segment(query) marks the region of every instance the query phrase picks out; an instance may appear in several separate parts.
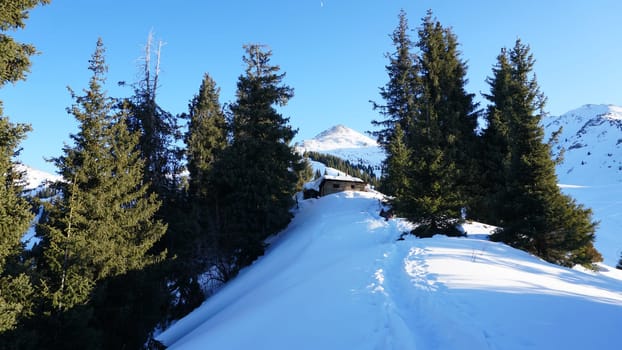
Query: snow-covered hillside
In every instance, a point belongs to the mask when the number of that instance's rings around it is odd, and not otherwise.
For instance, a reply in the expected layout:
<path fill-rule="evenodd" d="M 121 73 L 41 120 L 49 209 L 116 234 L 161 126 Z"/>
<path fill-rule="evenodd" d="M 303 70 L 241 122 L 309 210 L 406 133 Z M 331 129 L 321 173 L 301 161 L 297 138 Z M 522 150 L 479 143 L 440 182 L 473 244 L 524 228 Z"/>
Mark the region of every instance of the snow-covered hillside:
<path fill-rule="evenodd" d="M 274 241 L 267 253 L 197 309 L 157 337 L 171 349 L 523 349 L 619 349 L 619 326 L 622 322 L 622 271 L 603 266 L 600 273 L 588 273 L 556 266 L 505 245 L 480 239 L 435 237 L 428 239 L 418 239 L 411 236 L 397 240 L 408 225 L 397 219 L 386 221 L 378 215 L 380 196 L 372 193 L 345 192 L 316 199 L 304 201 L 290 226 Z M 483 233 L 484 226 L 470 225 L 466 230 L 471 234 Z"/>
<path fill-rule="evenodd" d="M 371 165 L 376 171 L 376 175 L 380 177 L 380 165 L 384 158 L 384 153 L 378 145 L 375 140 L 343 125 L 337 125 L 322 132 L 311 139 L 302 141 L 296 148 L 301 152 L 310 151 L 328 154 L 347 160 L 354 164 Z"/>
<path fill-rule="evenodd" d="M 595 245 L 604 257 L 604 262 L 614 266 L 622 254 L 622 235 L 619 230 L 622 225 L 622 107 L 610 105 L 586 105 L 559 116 L 544 118 L 543 123 L 548 135 L 562 127 L 558 145 L 554 149 L 555 153 L 564 148 L 564 161 L 557 166 L 558 177 L 564 191 L 574 197 L 579 202 L 592 209 L 594 214 L 594 219 L 600 222 L 597 232 Z"/>
<path fill-rule="evenodd" d="M 559 116 L 545 118 L 542 122 L 548 135 L 562 127 L 563 131 L 559 138 L 559 142 L 555 150 L 565 149 L 564 162 L 557 166 L 557 174 L 564 191 L 574 197 L 579 202 L 593 210 L 595 220 L 600 222 L 597 231 L 596 248 L 602 253 L 607 264 L 615 266 L 622 253 L 622 236 L 619 232 L 622 224 L 622 107 L 610 105 L 587 105 Z M 321 133 L 314 138 L 301 143 L 299 150 L 313 151 L 331 154 L 352 162 L 371 165 L 378 170 L 385 155 L 373 139 L 340 124 Z"/>
<path fill-rule="evenodd" d="M 31 167 L 20 163 L 17 167 L 18 171 L 23 171 L 25 174 L 25 183 L 26 181 L 25 190 L 34 190 L 41 187 L 48 185 L 50 183 L 60 180 L 62 177 L 58 175 L 51 174 Z"/>
<path fill-rule="evenodd" d="M 562 126 L 562 132 L 559 137 L 559 142 L 554 151 L 565 149 L 564 162 L 557 168 L 559 180 L 563 183 L 570 183 L 585 185 L 622 184 L 622 107 L 610 105 L 586 105 L 557 117 L 549 117 L 543 120 L 546 129 L 549 134 Z"/>

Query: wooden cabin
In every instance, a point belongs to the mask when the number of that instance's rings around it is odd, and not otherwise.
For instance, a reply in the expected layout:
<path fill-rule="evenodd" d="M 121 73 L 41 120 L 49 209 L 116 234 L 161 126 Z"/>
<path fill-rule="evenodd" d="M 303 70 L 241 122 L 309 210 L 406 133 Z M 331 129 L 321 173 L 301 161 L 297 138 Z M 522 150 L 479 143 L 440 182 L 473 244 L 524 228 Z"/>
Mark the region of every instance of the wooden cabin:
<path fill-rule="evenodd" d="M 346 175 L 325 175 L 318 179 L 305 185 L 303 194 L 305 199 L 310 198 L 314 198 L 344 191 L 365 191 L 367 184 L 362 179 Z"/>

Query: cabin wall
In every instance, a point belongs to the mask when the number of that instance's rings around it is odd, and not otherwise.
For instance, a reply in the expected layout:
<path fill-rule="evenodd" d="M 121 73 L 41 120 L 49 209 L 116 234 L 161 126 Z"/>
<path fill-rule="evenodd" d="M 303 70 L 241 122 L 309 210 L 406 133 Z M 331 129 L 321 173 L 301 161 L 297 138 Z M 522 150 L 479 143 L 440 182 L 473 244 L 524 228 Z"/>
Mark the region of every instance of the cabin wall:
<path fill-rule="evenodd" d="M 348 191 L 365 191 L 365 183 L 353 182 L 333 180 L 325 180 L 321 186 L 320 191 L 320 195 L 323 196 L 339 192 Z"/>

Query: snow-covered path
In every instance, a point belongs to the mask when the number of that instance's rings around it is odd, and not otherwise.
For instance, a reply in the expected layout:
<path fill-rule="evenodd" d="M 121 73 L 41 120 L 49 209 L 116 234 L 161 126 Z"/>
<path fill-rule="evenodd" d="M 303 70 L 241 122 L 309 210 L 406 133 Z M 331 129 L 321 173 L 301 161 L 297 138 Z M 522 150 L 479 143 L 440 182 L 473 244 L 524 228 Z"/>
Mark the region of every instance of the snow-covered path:
<path fill-rule="evenodd" d="M 622 279 L 617 269 L 606 275 L 576 271 L 555 266 L 504 245 L 479 239 L 435 237 L 430 239 L 407 238 L 402 241 L 396 240 L 408 226 L 398 219 L 386 221 L 379 217 L 379 197 L 369 193 L 346 192 L 304 202 L 292 223 L 274 242 L 266 254 L 196 310 L 160 335 L 159 339 L 171 349 L 239 349 L 244 348 L 267 349 L 580 349 L 588 348 L 616 349 L 619 326 L 622 322 Z"/>

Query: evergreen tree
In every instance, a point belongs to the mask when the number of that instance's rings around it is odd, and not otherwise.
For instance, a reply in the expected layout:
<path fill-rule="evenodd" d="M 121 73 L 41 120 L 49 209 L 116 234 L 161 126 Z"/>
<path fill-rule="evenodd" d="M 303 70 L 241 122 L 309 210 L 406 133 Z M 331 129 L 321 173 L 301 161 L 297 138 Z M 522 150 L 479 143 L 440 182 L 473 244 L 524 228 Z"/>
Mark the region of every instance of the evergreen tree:
<path fill-rule="evenodd" d="M 473 195 L 470 191 L 475 179 L 472 158 L 475 150 L 476 138 L 477 113 L 472 94 L 465 92 L 466 78 L 466 65 L 459 57 L 457 38 L 450 29 L 444 28 L 432 16 L 429 11 L 417 33 L 419 38 L 416 44 L 420 52 L 416 63 L 419 73 L 416 104 L 417 108 L 406 139 L 410 152 L 409 171 L 410 183 L 403 195 L 402 215 L 413 221 L 421 224 L 415 233 L 419 235 L 427 235 L 441 232 L 456 233 L 453 227 L 456 219 L 460 218 L 462 209 L 471 203 Z"/>
<path fill-rule="evenodd" d="M 189 187 L 190 194 L 198 199 L 206 200 L 211 186 L 212 168 L 216 160 L 228 145 L 227 138 L 227 126 L 225 116 L 219 101 L 219 90 L 211 77 L 206 74 L 203 79 L 198 95 L 191 101 L 189 108 L 189 120 L 188 131 L 186 135 L 188 169 L 190 174 Z"/>
<path fill-rule="evenodd" d="M 218 220 L 219 226 L 217 241 L 219 251 L 222 256 L 221 270 L 226 280 L 236 273 L 238 269 L 249 264 L 264 252 L 266 238 L 282 229 L 289 223 L 291 216 L 290 212 L 298 174 L 304 164 L 295 152 L 290 144 L 296 133 L 288 124 L 289 119 L 278 113 L 275 107 L 284 106 L 293 95 L 293 89 L 282 83 L 285 73 L 279 73 L 280 68 L 270 63 L 272 53 L 260 45 L 253 44 L 244 46 L 246 53 L 243 59 L 247 66 L 245 74 L 239 77 L 237 85 L 237 101 L 230 106 L 232 137 L 232 142 L 216 165 L 217 192 L 218 204 L 220 208 Z"/>
<path fill-rule="evenodd" d="M 21 239 L 26 232 L 33 217 L 28 202 L 22 197 L 21 174 L 16 168 L 17 163 L 13 159 L 18 153 L 18 145 L 30 127 L 23 125 L 10 123 L 7 118 L 1 116 L 0 109 L 0 334 L 8 330 L 13 330 L 19 321 L 31 312 L 33 289 L 27 274 L 27 267 L 23 262 L 23 246 Z"/>
<path fill-rule="evenodd" d="M 21 239 L 28 227 L 33 216 L 27 202 L 22 196 L 22 174 L 17 168 L 18 163 L 15 158 L 19 153 L 19 144 L 30 129 L 29 125 L 11 123 L 7 117 L 3 116 L 2 104 L 0 100 L 0 344 L 11 344 L 18 348 L 18 340 L 10 337 L 6 332 L 17 328 L 20 321 L 31 314 L 34 295 L 34 290 L 28 274 L 28 262 L 24 260 L 23 252 L 24 248 Z M 15 41 L 7 32 L 25 28 L 25 21 L 28 17 L 29 10 L 40 4 L 47 4 L 50 0 L 13 1 L 3 1 L 0 7 L 0 87 L 25 79 L 30 66 L 29 57 L 36 52 L 34 46 Z"/>
<path fill-rule="evenodd" d="M 167 227 L 153 218 L 160 204 L 143 181 L 144 165 L 137 150 L 138 134 L 128 131 L 125 113 L 114 113 L 115 101 L 107 97 L 103 89 L 107 68 L 104 61 L 104 47 L 100 38 L 90 62 L 89 69 L 93 74 L 84 95 L 79 96 L 72 92 L 75 104 L 68 110 L 79 122 L 79 133 L 71 135 L 74 145 L 64 147 L 64 154 L 54 161 L 65 181 L 57 184 L 63 193 L 49 209 L 47 220 L 38 227 L 38 233 L 43 239 L 44 256 L 41 262 L 42 272 L 41 285 L 44 291 L 43 312 L 51 317 L 50 339 L 44 339 L 46 346 L 71 338 L 74 346 L 85 347 L 106 344 L 103 340 L 115 335 L 109 332 L 102 338 L 98 338 L 105 330 L 98 326 L 97 311 L 107 302 L 106 297 L 99 296 L 100 304 L 93 302 L 94 291 L 104 289 L 108 280 L 141 269 L 158 261 L 162 257 L 151 255 L 149 251 L 165 232 Z M 123 290 L 114 293 L 135 293 L 123 286 Z"/>
<path fill-rule="evenodd" d="M 189 174 L 189 184 L 186 199 L 185 209 L 186 219 L 182 224 L 174 223 L 169 245 L 171 252 L 179 257 L 172 262 L 174 266 L 170 278 L 172 290 L 179 296 L 173 308 L 171 317 L 176 318 L 185 314 L 197 306 L 205 299 L 198 278 L 213 266 L 216 246 L 214 239 L 218 226 L 216 222 L 218 209 L 214 180 L 214 165 L 228 145 L 226 119 L 219 101 L 219 91 L 214 80 L 205 73 L 198 93 L 189 104 L 189 119 L 188 130 L 185 136 L 187 163 Z"/>
<path fill-rule="evenodd" d="M 616 267 L 617 269 L 621 269 L 622 271 L 622 254 L 620 258 L 620 259 L 617 264 Z"/>
<path fill-rule="evenodd" d="M 544 132 L 540 123 L 545 103 L 545 99 L 532 72 L 535 62 L 528 46 L 517 40 L 514 47 L 508 51 L 502 51 L 490 82 L 492 92 L 486 96 L 492 104 L 488 111 L 493 126 L 498 125 L 498 130 L 507 130 L 507 132 L 487 131 L 490 137 L 496 137 L 509 153 L 505 155 L 503 149 L 496 158 L 502 162 L 495 167 L 503 170 L 505 184 L 496 187 L 504 188 L 496 196 L 503 201 L 496 203 L 500 208 L 499 222 L 503 223 L 503 229 L 491 237 L 495 240 L 499 240 L 537 255 L 548 261 L 565 266 L 572 266 L 576 264 L 588 265 L 603 258 L 593 247 L 595 223 L 591 221 L 591 211 L 578 204 L 558 188 L 554 162 L 551 157 L 550 145 L 544 141 Z"/>
<path fill-rule="evenodd" d="M 402 9 L 399 15 L 399 24 L 390 37 L 395 47 L 395 53 L 385 55 L 389 60 L 389 64 L 385 67 L 389 76 L 389 80 L 386 85 L 380 88 L 380 94 L 386 105 L 374 104 L 374 110 L 378 110 L 385 120 L 373 120 L 371 124 L 382 129 L 372 132 L 385 152 L 389 152 L 389 146 L 395 132 L 396 125 L 400 125 L 402 130 L 407 134 L 417 109 L 418 85 L 418 67 L 416 63 L 417 57 L 411 52 L 413 44 L 408 33 L 409 29 L 406 14 Z"/>
<path fill-rule="evenodd" d="M 385 161 L 385 167 L 388 171 L 388 176 L 383 177 L 382 189 L 392 194 L 394 198 L 391 202 L 392 207 L 398 212 L 404 212 L 404 208 L 408 208 L 408 202 L 413 199 L 408 197 L 408 190 L 411 185 L 411 181 L 417 181 L 410 178 L 410 165 L 411 151 L 408 147 L 405 135 L 400 125 L 396 123 L 393 136 L 388 145 L 387 157 Z"/>
<path fill-rule="evenodd" d="M 511 140 L 509 136 L 509 121 L 508 114 L 511 109 L 510 91 L 512 84 L 512 70 L 506 49 L 502 49 L 501 53 L 497 58 L 497 62 L 493 70 L 493 78 L 487 78 L 487 82 L 490 86 L 491 93 L 483 95 L 492 103 L 487 107 L 485 115 L 487 125 L 481 136 L 480 144 L 481 156 L 477 158 L 479 163 L 480 182 L 478 188 L 481 192 L 479 204 L 474 207 L 473 216 L 479 220 L 498 226 L 504 226 L 500 203 L 505 203 L 506 189 L 506 179 L 510 170 L 509 166 L 511 154 L 510 150 Z"/>
<path fill-rule="evenodd" d="M 123 103 L 128 107 L 129 113 L 127 120 L 130 130 L 139 133 L 140 137 L 138 147 L 141 157 L 144 161 L 144 174 L 145 182 L 151 184 L 152 188 L 163 202 L 163 206 L 159 216 L 166 217 L 166 212 L 174 203 L 178 194 L 180 174 L 182 170 L 180 163 L 181 152 L 175 144 L 181 137 L 176 116 L 161 108 L 156 101 L 160 68 L 160 49 L 162 44 L 160 41 L 155 55 L 155 63 L 152 62 L 152 44 L 153 38 L 151 32 L 146 43 L 142 78 L 135 87 L 134 96 Z"/>
<path fill-rule="evenodd" d="M 391 36 L 395 49 L 394 53 L 386 55 L 390 62 L 386 67 L 389 78 L 388 83 L 380 89 L 380 95 L 385 100 L 385 105 L 374 104 L 374 108 L 386 119 L 378 121 L 372 121 L 373 125 L 382 128 L 372 133 L 385 152 L 386 156 L 382 166 L 382 178 L 381 189 L 384 193 L 394 196 L 393 205 L 398 211 L 405 199 L 400 192 L 399 196 L 397 191 L 403 191 L 406 184 L 408 175 L 405 171 L 405 151 L 408 146 L 406 141 L 412 131 L 412 124 L 417 110 L 418 94 L 419 87 L 417 58 L 412 52 L 413 44 L 408 33 L 408 26 L 406 14 L 402 9 L 399 15 L 399 24 Z M 400 136 L 396 135 L 399 129 Z M 394 152 L 402 152 L 395 155 Z"/>
<path fill-rule="evenodd" d="M 25 79 L 30 67 L 30 61 L 29 57 L 36 53 L 36 49 L 31 45 L 17 42 L 5 32 L 25 28 L 25 21 L 29 15 L 29 10 L 39 5 L 49 4 L 50 0 L 4 0 L 0 9 L 0 87 L 6 84 Z"/>

